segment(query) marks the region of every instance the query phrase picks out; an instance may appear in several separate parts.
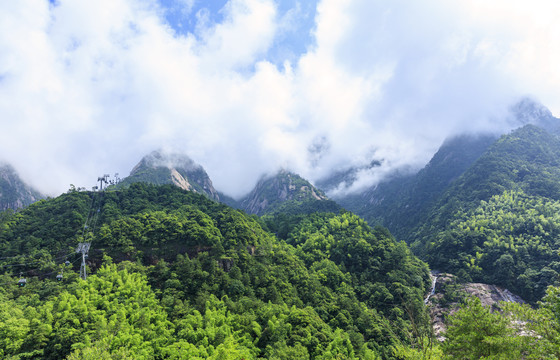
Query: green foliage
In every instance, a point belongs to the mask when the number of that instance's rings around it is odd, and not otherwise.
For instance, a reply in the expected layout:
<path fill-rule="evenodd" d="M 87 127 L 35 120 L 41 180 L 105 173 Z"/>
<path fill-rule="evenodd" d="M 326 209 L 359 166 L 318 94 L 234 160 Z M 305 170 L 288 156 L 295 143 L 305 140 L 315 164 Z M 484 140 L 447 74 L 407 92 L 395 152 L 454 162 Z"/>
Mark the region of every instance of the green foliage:
<path fill-rule="evenodd" d="M 11 216 L 5 221 L 0 229 L 0 257 L 13 256 L 21 254 L 32 255 L 40 249 L 45 249 L 52 253 L 67 252 L 75 240 L 76 242 L 87 216 L 88 208 L 91 203 L 93 194 L 76 192 L 72 192 L 50 200 L 42 200 Z"/>
<path fill-rule="evenodd" d="M 428 261 L 433 268 L 459 275 L 463 280 L 488 282 L 505 286 L 532 302 L 540 299 L 548 285 L 555 284 L 560 270 L 557 255 L 559 248 L 556 239 L 558 235 L 558 209 L 560 197 L 560 139 L 535 126 L 528 125 L 500 138 L 465 172 L 452 183 L 427 213 L 426 220 L 415 229 L 408 229 L 414 241 L 411 246 L 415 252 Z"/>
<path fill-rule="evenodd" d="M 4 358 L 19 353 L 20 350 L 30 330 L 30 325 L 29 320 L 25 318 L 24 311 L 15 301 L 6 299 L 5 296 L 0 296 L 0 355 Z"/>
<path fill-rule="evenodd" d="M 444 355 L 440 345 L 428 339 L 417 347 L 412 347 L 401 344 L 393 345 L 393 354 L 395 358 L 405 360 L 439 360 L 443 359 Z"/>
<path fill-rule="evenodd" d="M 484 307 L 478 298 L 471 298 L 466 301 L 457 312 L 451 315 L 448 320 L 448 330 L 445 335 L 446 339 L 442 346 L 446 358 L 453 359 L 509 359 L 513 358 L 526 359 L 558 359 L 560 355 L 560 328 L 558 324 L 560 305 L 560 289 L 556 287 L 549 287 L 547 294 L 538 308 L 534 308 L 526 304 L 510 303 L 500 303 L 494 312 L 490 307 Z"/>
<path fill-rule="evenodd" d="M 30 256 L 0 260 L 13 272 L 29 269 L 39 274 L 60 271 L 60 259 L 55 255 L 65 249 L 71 253 L 75 244 L 83 239 L 83 220 L 92 220 L 84 235 L 93 243 L 87 263 L 93 272 L 84 283 L 68 266 L 62 283 L 29 275 L 27 287 L 18 288 L 9 272 L 2 275 L 10 285 L 0 303 L 0 314 L 5 320 L 0 343 L 6 356 L 52 359 L 68 358 L 145 359 L 251 359 L 264 358 L 287 359 L 373 359 L 392 356 L 391 344 L 416 344 L 418 336 L 429 333 L 429 324 L 422 299 L 429 283 L 427 266 L 412 255 L 405 243 L 396 243 L 386 229 L 372 228 L 352 213 L 331 214 L 284 214 L 260 219 L 172 186 L 133 184 L 127 189 L 97 193 L 74 191 L 53 199 L 36 203 L 20 213 L 7 215 L 0 224 L 1 258 L 20 253 L 20 246 L 28 246 Z M 270 232 L 279 230 L 283 234 L 280 239 Z M 15 266 L 16 260 L 28 264 Z"/>
<path fill-rule="evenodd" d="M 424 251 L 429 262 L 436 268 L 444 268 L 473 280 L 502 285 L 515 292 L 530 301 L 537 301 L 543 296 L 547 286 L 557 281 L 560 268 L 558 260 L 559 245 L 556 239 L 560 236 L 560 202 L 536 196 L 528 196 L 521 190 L 504 192 L 500 195 L 493 196 L 489 201 L 481 201 L 479 206 L 465 213 L 457 213 L 454 220 L 449 223 L 446 230 L 438 233 L 425 246 Z"/>
<path fill-rule="evenodd" d="M 501 359 L 510 358 L 522 358 L 523 348 L 521 338 L 516 336 L 516 329 L 510 325 L 508 318 L 496 312 L 492 313 L 490 308 L 482 305 L 479 298 L 475 297 L 466 300 L 468 301 L 449 319 L 448 328 L 446 335 L 447 339 L 443 344 L 443 350 L 447 357 L 451 359 L 478 359 L 497 358 Z"/>
<path fill-rule="evenodd" d="M 519 329 L 518 333 L 524 335 L 526 343 L 527 354 L 526 358 L 531 359 L 560 359 L 560 288 L 551 286 L 547 289 L 546 294 L 540 303 L 538 308 L 534 308 L 527 305 L 515 304 L 504 304 L 504 310 L 509 316 L 512 321 Z"/>

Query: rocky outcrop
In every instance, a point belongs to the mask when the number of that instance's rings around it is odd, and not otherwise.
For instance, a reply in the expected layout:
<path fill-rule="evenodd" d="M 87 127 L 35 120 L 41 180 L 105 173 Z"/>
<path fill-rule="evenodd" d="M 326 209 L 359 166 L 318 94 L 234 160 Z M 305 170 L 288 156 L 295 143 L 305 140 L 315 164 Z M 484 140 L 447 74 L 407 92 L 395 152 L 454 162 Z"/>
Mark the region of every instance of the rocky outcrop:
<path fill-rule="evenodd" d="M 161 151 L 154 151 L 143 158 L 132 170 L 129 176 L 122 180 L 118 186 L 126 186 L 134 182 L 146 182 L 159 185 L 164 184 L 173 184 L 188 191 L 200 193 L 214 200 L 219 201 L 220 197 L 218 193 L 213 186 L 212 182 L 203 167 L 196 163 L 186 155 L 174 153 L 165 153 Z"/>
<path fill-rule="evenodd" d="M 431 294 L 426 299 L 426 304 L 429 308 L 430 314 L 435 335 L 440 341 L 444 340 L 444 333 L 446 329 L 445 323 L 447 316 L 454 313 L 459 307 L 460 301 L 467 297 L 474 296 L 478 297 L 483 305 L 495 308 L 500 301 L 524 303 L 522 298 L 512 293 L 507 289 L 493 285 L 481 283 L 459 283 L 456 277 L 450 274 L 433 272 L 432 277 L 434 280 Z"/>
<path fill-rule="evenodd" d="M 248 213 L 260 215 L 273 210 L 282 204 L 292 201 L 301 203 L 311 201 L 324 201 L 329 200 L 325 195 L 306 180 L 295 174 L 283 170 L 274 176 L 262 178 L 248 195 L 241 200 L 240 207 Z"/>
<path fill-rule="evenodd" d="M 0 211 L 11 209 L 16 210 L 25 207 L 38 200 L 45 198 L 46 197 L 22 181 L 14 169 L 10 165 L 4 164 L 0 166 Z"/>

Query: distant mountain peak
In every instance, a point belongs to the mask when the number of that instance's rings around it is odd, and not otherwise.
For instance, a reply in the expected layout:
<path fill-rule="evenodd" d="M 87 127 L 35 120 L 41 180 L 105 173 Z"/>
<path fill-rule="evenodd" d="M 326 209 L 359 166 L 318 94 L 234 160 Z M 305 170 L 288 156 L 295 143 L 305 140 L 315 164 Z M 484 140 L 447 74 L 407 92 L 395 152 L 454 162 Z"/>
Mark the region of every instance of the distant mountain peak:
<path fill-rule="evenodd" d="M 270 212 L 274 212 L 277 209 L 289 203 L 296 204 L 325 201 L 329 200 L 325 194 L 300 176 L 285 169 L 281 169 L 274 176 L 265 176 L 261 178 L 253 190 L 243 199 L 240 202 L 242 209 L 249 213 L 260 215 Z"/>
<path fill-rule="evenodd" d="M 160 150 L 156 150 L 145 156 L 141 160 L 132 170 L 129 176 L 124 179 L 119 186 L 125 186 L 135 182 L 146 182 L 156 184 L 172 184 L 189 191 L 200 193 L 214 200 L 219 201 L 219 197 L 218 193 L 213 186 L 212 182 L 203 167 L 195 162 L 188 155 L 177 153 L 168 153 Z"/>
<path fill-rule="evenodd" d="M 351 189 L 358 179 L 360 173 L 369 172 L 382 166 L 384 161 L 383 159 L 373 159 L 367 164 L 359 166 L 352 166 L 342 169 L 334 171 L 326 177 L 321 179 L 317 182 L 317 186 L 323 189 L 334 198 L 336 197 L 335 193 L 346 194 L 350 188 Z"/>
<path fill-rule="evenodd" d="M 543 105 L 530 98 L 527 97 L 522 99 L 511 107 L 510 110 L 514 118 L 514 127 L 521 127 L 530 124 L 541 127 L 550 132 L 559 135 L 560 133 L 560 119 L 554 117 L 549 109 Z"/>
<path fill-rule="evenodd" d="M 41 193 L 23 182 L 15 170 L 11 165 L 4 163 L 0 163 L 0 211 L 11 209 L 19 209 L 29 205 L 38 200 L 45 198 Z"/>
<path fill-rule="evenodd" d="M 202 169 L 202 166 L 196 163 L 188 156 L 184 154 L 174 153 L 167 153 L 161 150 L 155 150 L 143 157 L 141 161 L 132 169 L 131 174 L 138 172 L 139 169 L 146 167 L 154 168 L 163 167 L 170 169 L 179 168 L 190 171 Z"/>

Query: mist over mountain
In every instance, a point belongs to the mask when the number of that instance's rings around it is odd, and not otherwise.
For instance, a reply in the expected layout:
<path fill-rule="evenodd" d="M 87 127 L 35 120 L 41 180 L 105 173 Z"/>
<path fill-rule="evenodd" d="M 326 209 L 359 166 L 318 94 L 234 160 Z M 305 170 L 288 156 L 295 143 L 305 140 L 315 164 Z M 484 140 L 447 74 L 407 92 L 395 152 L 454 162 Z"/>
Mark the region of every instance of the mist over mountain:
<path fill-rule="evenodd" d="M 554 117 L 548 108 L 531 98 L 525 97 L 513 104 L 506 113 L 501 115 L 501 122 L 504 126 L 488 131 L 472 131 L 466 130 L 444 140 L 438 151 L 455 151 L 459 157 L 464 156 L 464 158 L 449 158 L 451 167 L 444 166 L 446 173 L 454 167 L 460 168 L 462 163 L 466 166 L 470 161 L 474 161 L 491 139 L 496 139 L 501 135 L 525 125 L 531 124 L 541 127 L 554 134 L 560 134 L 560 119 Z M 367 164 L 355 166 L 350 163 L 341 169 L 340 168 L 317 180 L 316 183 L 334 198 L 341 199 L 346 197 L 350 198 L 372 192 L 377 187 L 389 182 L 402 181 L 409 176 L 413 176 L 424 168 L 426 164 L 415 163 L 412 167 L 410 163 L 398 165 L 390 159 L 374 154 Z M 457 148 L 453 150 L 449 149 L 454 141 Z M 438 162 L 437 156 L 430 161 Z M 453 165 L 453 161 L 460 162 Z"/>
<path fill-rule="evenodd" d="M 407 240 L 411 236 L 410 230 L 426 219 L 427 212 L 452 183 L 456 180 L 498 139 L 497 135 L 464 135 L 449 139 L 444 143 L 426 166 L 417 173 L 403 173 L 395 172 L 378 184 L 371 187 L 362 192 L 334 197 L 336 201 L 349 210 L 363 217 L 371 224 L 379 224 L 387 227 L 399 239 Z"/>
<path fill-rule="evenodd" d="M 536 125 L 556 135 L 560 135 L 560 119 L 553 116 L 550 110 L 544 105 L 529 98 L 524 98 L 511 107 L 510 111 L 513 118 L 512 125 L 515 128 L 530 124 Z"/>
<path fill-rule="evenodd" d="M 16 210 L 24 207 L 40 199 L 46 198 L 46 197 L 38 192 L 38 191 L 22 181 L 13 167 L 7 164 L 0 164 L 0 211 L 8 209 Z"/>
<path fill-rule="evenodd" d="M 218 193 L 214 188 L 211 180 L 202 166 L 196 163 L 186 155 L 174 153 L 167 153 L 163 151 L 154 151 L 141 159 L 139 163 L 131 170 L 130 175 L 121 180 L 117 186 L 124 187 L 136 182 L 144 182 L 158 185 L 165 184 L 173 184 L 185 190 L 196 192 L 205 195 L 213 200 L 219 201 L 220 197 Z"/>
<path fill-rule="evenodd" d="M 101 173 L 127 173 L 145 153 L 163 147 L 187 155 L 205 167 L 216 188 L 237 199 L 249 193 L 262 176 L 285 168 L 315 183 L 336 171 L 366 167 L 374 160 L 381 162 L 380 169 L 360 171 L 351 191 L 373 185 L 392 172 L 407 166 L 419 171 L 447 138 L 469 132 L 505 132 L 511 128 L 507 109 L 520 98 L 528 95 L 547 105 L 555 115 L 560 113 L 557 63 L 560 53 L 555 37 L 559 10 L 550 0 L 515 4 L 500 0 L 482 5 L 465 0 L 450 4 L 441 0 L 432 0 L 427 4 L 377 1 L 311 1 L 304 3 L 292 0 L 234 0 L 214 2 L 148 0 L 139 5 L 129 0 L 104 1 L 79 7 L 68 1 L 42 1 L 36 3 L 8 2 L 1 8 L 0 67 L 0 112 L 5 120 L 0 139 L 1 159 L 15 166 L 22 179 L 51 196 L 66 191 L 69 180 L 78 186 L 90 188 Z"/>

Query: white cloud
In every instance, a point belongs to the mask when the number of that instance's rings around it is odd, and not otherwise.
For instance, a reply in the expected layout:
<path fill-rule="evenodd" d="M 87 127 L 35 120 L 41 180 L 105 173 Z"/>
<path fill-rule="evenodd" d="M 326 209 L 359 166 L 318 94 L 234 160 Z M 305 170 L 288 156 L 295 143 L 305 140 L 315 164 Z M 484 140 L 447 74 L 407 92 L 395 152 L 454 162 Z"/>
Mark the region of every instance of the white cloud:
<path fill-rule="evenodd" d="M 261 174 L 286 166 L 313 180 L 327 174 L 334 168 L 367 164 L 375 157 L 384 159 L 384 166 L 376 172 L 365 172 L 359 184 L 375 182 L 394 167 L 423 164 L 447 135 L 465 131 L 504 129 L 503 112 L 518 95 L 532 95 L 560 114 L 560 58 L 560 5 L 547 1 L 458 1 L 428 0 L 423 2 L 354 0 L 324 0 L 319 3 L 313 33 L 307 52 L 296 58 L 290 51 L 283 66 L 277 67 L 279 51 L 270 63 L 266 58 L 284 32 L 292 31 L 298 10 L 279 14 L 280 5 L 271 0 L 230 0 L 222 10 L 223 22 L 214 24 L 203 12 L 192 13 L 194 1 L 186 1 L 186 16 L 199 17 L 196 34 L 177 35 L 163 19 L 162 11 L 153 0 L 101 0 L 94 3 L 62 0 L 53 8 L 46 0 L 0 2 L 0 158 L 12 163 L 27 180 L 54 194 L 65 190 L 69 184 L 90 185 L 102 173 L 115 171 L 125 175 L 144 154 L 161 147 L 184 151 L 207 169 L 219 189 L 238 196 L 249 190 Z"/>
<path fill-rule="evenodd" d="M 263 54 L 269 47 L 273 38 L 276 26 L 275 21 L 276 13 L 274 4 L 270 1 L 264 0 L 231 0 L 224 9 L 226 13 L 224 22 L 201 29 L 202 44 L 197 49 L 200 57 L 205 66 L 213 71 L 220 69 L 234 69 L 253 65 L 256 57 Z"/>

